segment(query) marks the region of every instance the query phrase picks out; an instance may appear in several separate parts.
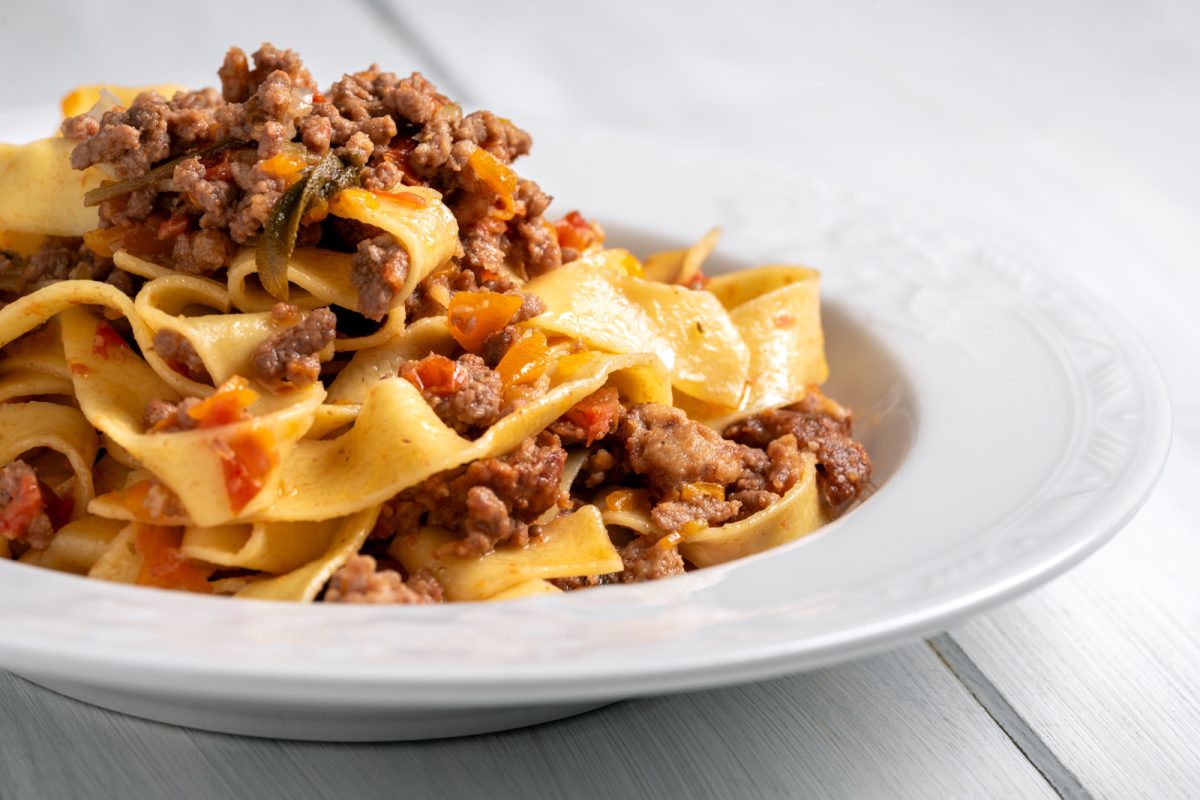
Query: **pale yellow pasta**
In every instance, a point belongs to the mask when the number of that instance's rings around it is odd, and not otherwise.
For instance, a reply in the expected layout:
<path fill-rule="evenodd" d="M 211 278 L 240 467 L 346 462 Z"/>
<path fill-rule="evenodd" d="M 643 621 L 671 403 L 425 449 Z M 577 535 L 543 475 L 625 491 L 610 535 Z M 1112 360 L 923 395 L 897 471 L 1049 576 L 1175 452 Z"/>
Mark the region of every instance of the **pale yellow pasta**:
<path fill-rule="evenodd" d="M 786 544 L 810 533 L 828 521 L 817 492 L 814 462 L 811 456 L 807 456 L 803 474 L 781 499 L 762 510 L 742 520 L 685 534 L 683 541 L 679 546 L 680 553 L 698 567 L 706 567 L 744 557 Z"/>
<path fill-rule="evenodd" d="M 99 449 L 99 440 L 92 426 L 77 409 L 45 402 L 30 401 L 0 404 L 0 464 L 6 464 L 37 448 L 47 448 L 61 454 L 74 474 L 72 490 L 75 514 L 81 514 L 93 497 L 92 467 Z"/>
<path fill-rule="evenodd" d="M 86 515 L 68 523 L 58 530 L 47 548 L 43 550 L 30 549 L 21 556 L 20 562 L 85 576 L 106 552 L 120 531 L 128 524 L 124 521 L 108 519 L 93 515 Z"/>
<path fill-rule="evenodd" d="M 80 172 L 72 169 L 69 160 L 72 143 L 54 136 L 23 145 L 0 144 L 0 230 L 59 236 L 80 236 L 98 226 L 97 209 L 84 207 L 83 197 L 86 192 L 99 186 L 104 174 L 96 166 Z"/>
<path fill-rule="evenodd" d="M 175 399 L 179 396 L 153 372 L 145 362 L 126 348 L 111 348 L 106 357 L 92 348 L 100 321 L 78 308 L 62 312 L 64 351 L 72 367 L 75 392 L 84 415 L 93 426 L 108 435 L 178 496 L 191 520 L 198 525 L 218 525 L 250 517 L 270 505 L 278 493 L 281 471 L 293 447 L 304 435 L 325 393 L 319 384 L 294 392 L 289 403 L 269 411 L 279 402 L 269 394 L 261 401 L 262 415 L 218 428 L 185 431 L 166 435 L 145 432 L 143 410 L 154 399 Z M 240 509 L 233 508 L 224 476 L 220 443 L 247 438 L 260 439 L 272 455 L 273 464 L 262 480 L 262 488 Z"/>
<path fill-rule="evenodd" d="M 0 558 L 103 580 L 243 598 L 305 603 L 326 600 L 500 601 L 560 594 L 584 586 L 664 577 L 745 557 L 805 537 L 833 514 L 811 444 L 774 433 L 771 445 L 791 449 L 778 470 L 768 448 L 718 442 L 735 464 L 716 484 L 693 469 L 698 438 L 737 434 L 729 423 L 798 403 L 827 377 L 816 270 L 773 265 L 709 278 L 701 270 L 720 238 L 716 227 L 694 245 L 638 258 L 626 250 L 604 248 L 602 228 L 574 213 L 555 224 L 541 213 L 545 198 L 513 171 L 501 141 L 457 140 L 442 175 L 422 166 L 408 129 L 376 148 L 367 173 L 345 148 L 317 152 L 295 136 L 270 152 L 215 124 L 208 139 L 153 157 L 148 178 L 129 160 L 78 170 L 70 168 L 72 142 L 60 136 L 0 149 L 0 471 Z M 81 86 L 62 100 L 66 117 L 133 105 L 142 87 Z M 744 481 L 764 488 L 746 513 Z M 202 173 L 213 195 L 187 188 Z M 674 487 L 654 482 L 678 465 Z M 168 98 L 183 87 L 143 87 Z M 247 174 L 267 189 L 246 191 Z"/>
<path fill-rule="evenodd" d="M 185 528 L 180 549 L 185 556 L 224 567 L 255 570 L 273 574 L 281 574 L 297 569 L 314 560 L 327 550 L 339 528 L 339 519 L 310 522 L 281 522 Z"/>
<path fill-rule="evenodd" d="M 320 519 L 346 514 L 383 501 L 434 474 L 482 458 L 509 452 L 525 439 L 541 431 L 580 400 L 604 385 L 611 374 L 624 372 L 638 402 L 669 401 L 669 390 L 657 373 L 661 368 L 654 356 L 638 355 L 614 356 L 592 353 L 576 375 L 551 388 L 542 396 L 498 421 L 474 442 L 461 437 L 440 420 L 412 383 L 396 377 L 381 381 L 369 391 L 353 428 L 338 439 L 301 442 L 286 464 L 282 479 L 284 489 L 269 510 L 270 518 L 278 520 Z M 395 442 L 400 446 L 379 448 L 379 441 Z"/>
<path fill-rule="evenodd" d="M 413 535 L 397 537 L 389 552 L 411 572 L 427 569 L 440 581 L 448 600 L 486 600 L 507 592 L 511 600 L 513 588 L 534 579 L 562 578 L 596 576 L 620 571 L 623 567 L 621 558 L 608 535 L 599 511 L 593 506 L 585 506 L 574 512 L 560 516 L 545 526 L 541 535 L 523 549 L 498 549 L 482 557 L 464 557 L 445 552 L 445 546 L 453 544 L 456 537 L 448 532 L 428 527 Z"/>
<path fill-rule="evenodd" d="M 322 554 L 304 566 L 282 575 L 257 581 L 236 593 L 237 597 L 298 602 L 311 602 L 321 590 L 332 575 L 354 554 L 359 550 L 372 529 L 379 514 L 379 506 L 373 506 L 340 520 L 332 541 Z"/>
<path fill-rule="evenodd" d="M 650 281 L 629 275 L 622 267 L 622 261 L 632 257 L 622 251 L 603 251 L 530 281 L 524 289 L 545 301 L 547 312 L 534 318 L 533 323 L 547 332 L 579 339 L 592 347 L 616 353 L 652 353 L 664 363 L 677 390 L 713 404 L 735 405 L 744 387 L 749 363 L 749 350 L 718 300 L 711 294 Z"/>

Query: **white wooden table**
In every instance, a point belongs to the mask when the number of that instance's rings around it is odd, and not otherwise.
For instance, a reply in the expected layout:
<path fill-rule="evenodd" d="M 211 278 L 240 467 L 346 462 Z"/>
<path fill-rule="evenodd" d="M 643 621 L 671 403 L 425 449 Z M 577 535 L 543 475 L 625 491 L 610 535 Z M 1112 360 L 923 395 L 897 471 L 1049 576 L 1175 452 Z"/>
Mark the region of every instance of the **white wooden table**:
<path fill-rule="evenodd" d="M 341 746 L 242 739 L 171 728 L 87 707 L 0 672 L 0 798 L 247 796 L 560 797 L 1200 797 L 1200 538 L 1198 534 L 1200 461 L 1200 327 L 1193 321 L 1200 290 L 1200 6 L 1192 2 L 958 4 L 942 0 L 910 4 L 789 4 L 749 0 L 709 12 L 685 3 L 604 2 L 587 9 L 546 1 L 479 5 L 367 0 L 339 5 L 305 0 L 276 5 L 224 0 L 185 7 L 157 3 L 154 19 L 134 0 L 105 4 L 45 0 L 5 9 L 0 50 L 9 104 L 41 104 L 72 84 L 93 81 L 210 83 L 229 43 L 251 49 L 265 39 L 300 50 L 322 83 L 373 59 L 396 71 L 420 69 L 469 107 L 487 107 L 523 122 L 544 118 L 633 127 L 761 153 L 786 152 L 790 166 L 906 208 L 929 224 L 968 234 L 1099 294 L 1135 325 L 1157 354 L 1175 398 L 1175 446 L 1158 491 L 1119 538 L 1085 564 L 1039 591 L 935 638 L 844 666 L 742 687 L 620 704 L 576 719 L 508 734 L 433 743 Z"/>

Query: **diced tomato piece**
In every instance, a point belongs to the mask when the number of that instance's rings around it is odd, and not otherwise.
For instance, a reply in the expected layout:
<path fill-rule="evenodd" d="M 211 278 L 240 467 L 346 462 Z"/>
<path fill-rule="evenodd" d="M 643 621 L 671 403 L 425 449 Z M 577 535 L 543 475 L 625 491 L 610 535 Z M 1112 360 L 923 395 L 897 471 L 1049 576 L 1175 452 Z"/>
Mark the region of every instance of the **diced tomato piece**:
<path fill-rule="evenodd" d="M 618 392 L 614 387 L 606 386 L 598 390 L 582 400 L 569 410 L 564 416 L 568 420 L 584 430 L 586 438 L 586 445 L 591 445 L 593 441 L 612 432 L 621 410 Z"/>
<path fill-rule="evenodd" d="M 530 330 L 511 345 L 496 367 L 505 389 L 537 380 L 545 371 L 548 365 L 549 351 L 545 335 L 540 330 Z"/>
<path fill-rule="evenodd" d="M 33 521 L 46 508 L 38 478 L 32 471 L 25 471 L 19 477 L 13 499 L 0 510 L 0 534 L 10 539 L 23 535 Z"/>
<path fill-rule="evenodd" d="M 97 325 L 92 348 L 93 355 L 106 359 L 110 358 L 111 348 L 118 348 L 117 353 L 123 352 L 120 348 L 128 349 L 128 345 L 121 335 L 108 323 L 101 321 Z"/>
<path fill-rule="evenodd" d="M 581 215 L 579 211 L 573 209 L 560 220 L 554 223 L 558 241 L 561 247 L 567 247 L 580 251 L 597 242 L 600 238 L 596 228 Z"/>
<path fill-rule="evenodd" d="M 142 563 L 136 581 L 139 585 L 182 590 L 199 593 L 211 593 L 211 587 L 207 580 L 210 573 L 186 557 L 180 550 L 183 532 L 182 528 L 142 525 L 137 530 L 136 549 L 142 557 Z"/>
<path fill-rule="evenodd" d="M 451 395 L 463 388 L 464 378 L 457 362 L 439 354 L 432 354 L 419 360 L 402 365 L 400 375 L 422 391 L 439 396 Z"/>
<path fill-rule="evenodd" d="M 515 203 L 513 197 L 517 189 L 518 177 L 510 167 L 483 148 L 476 148 L 468 158 L 468 163 L 476 175 L 497 197 L 496 208 L 490 213 L 493 217 L 503 220 L 511 219 L 515 213 Z"/>
<path fill-rule="evenodd" d="M 214 440 L 213 446 L 220 459 L 227 492 L 232 510 L 237 514 L 261 491 L 267 477 L 278 461 L 272 433 L 267 429 L 242 432 L 226 438 Z"/>
<path fill-rule="evenodd" d="M 472 353 L 478 353 L 487 337 L 503 329 L 515 316 L 524 301 L 520 296 L 486 292 L 458 292 L 451 299 L 448 309 L 448 320 L 451 334 L 462 347 Z"/>
<path fill-rule="evenodd" d="M 197 421 L 199 428 L 211 428 L 243 421 L 251 417 L 247 410 L 258 398 L 258 394 L 249 388 L 247 380 L 240 376 L 234 376 L 219 387 L 216 392 L 188 409 L 188 416 Z"/>

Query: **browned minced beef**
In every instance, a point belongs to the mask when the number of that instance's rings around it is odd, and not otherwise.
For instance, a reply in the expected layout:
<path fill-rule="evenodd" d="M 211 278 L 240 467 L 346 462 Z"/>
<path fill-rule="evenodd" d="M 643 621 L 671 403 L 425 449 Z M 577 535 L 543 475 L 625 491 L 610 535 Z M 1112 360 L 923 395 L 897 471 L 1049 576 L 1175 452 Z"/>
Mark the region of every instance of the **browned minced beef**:
<path fill-rule="evenodd" d="M 636 583 L 684 574 L 684 561 L 676 547 L 661 545 L 659 537 L 652 535 L 643 535 L 634 539 L 619 549 L 624 568 L 618 577 L 621 583 Z"/>
<path fill-rule="evenodd" d="M 6 538 L 24 543 L 36 549 L 45 549 L 54 533 L 54 526 L 47 511 L 43 489 L 32 467 L 20 460 L 15 460 L 0 468 L 0 534 Z"/>
<path fill-rule="evenodd" d="M 686 570 L 684 561 L 676 545 L 667 543 L 656 533 L 636 536 L 618 549 L 624 566 L 621 572 L 597 576 L 589 576 L 550 580 L 553 584 L 564 591 L 570 591 L 617 583 L 639 583 L 684 574 Z"/>
<path fill-rule="evenodd" d="M 760 448 L 789 435 L 793 436 L 797 446 L 815 454 L 818 464 L 818 485 L 826 502 L 836 508 L 856 498 L 868 484 L 872 469 L 870 459 L 861 444 L 850 438 L 852 420 L 849 413 L 829 401 L 816 391 L 802 402 L 786 409 L 766 411 L 731 425 L 724 435 L 737 442 Z"/>
<path fill-rule="evenodd" d="M 302 388 L 310 385 L 319 378 L 321 365 L 317 354 L 330 345 L 335 338 L 336 316 L 329 308 L 319 308 L 307 313 L 300 313 L 296 306 L 280 303 L 273 306 L 272 315 L 276 320 L 285 321 L 296 320 L 295 324 L 274 334 L 256 347 L 252 360 L 255 377 L 273 389 Z"/>
<path fill-rule="evenodd" d="M 502 386 L 499 374 L 489 367 L 480 356 L 468 353 L 451 362 L 443 356 L 432 355 L 417 361 L 407 361 L 400 366 L 399 374 L 418 388 L 440 419 L 460 434 L 467 435 L 480 431 L 498 420 L 502 413 Z M 443 368 L 453 369 L 453 378 L 449 385 L 426 386 L 421 376 L 424 368 L 433 361 L 440 361 Z"/>
<path fill-rule="evenodd" d="M 463 537 L 455 544 L 454 551 L 462 555 L 483 555 L 505 541 L 521 547 L 528 542 L 530 524 L 543 513 L 561 501 L 559 486 L 567 454 L 555 436 L 544 433 L 535 438 L 526 439 L 514 450 L 500 457 L 483 459 L 436 475 L 398 495 L 387 509 L 387 517 L 381 525 L 383 535 L 412 532 L 423 522 L 460 533 Z"/>
<path fill-rule="evenodd" d="M 188 412 L 200 401 L 195 398 L 186 398 L 177 404 L 159 399 L 153 399 L 148 402 L 143 414 L 144 425 L 153 432 L 173 432 L 194 429 L 199 423 Z"/>
<path fill-rule="evenodd" d="M 379 320 L 386 314 L 396 293 L 403 285 L 407 277 L 409 264 L 408 254 L 390 234 L 382 234 L 371 238 L 361 240 L 353 257 L 351 279 L 358 295 L 360 313 L 374 320 Z"/>
<path fill-rule="evenodd" d="M 625 455 L 634 474 L 646 475 L 651 491 L 660 496 L 671 492 L 684 483 L 704 482 L 725 485 L 732 483 L 740 476 L 743 464 L 743 448 L 722 438 L 717 432 L 688 418 L 681 409 L 657 404 L 644 404 L 632 407 L 622 420 L 616 435 L 624 442 Z"/>
<path fill-rule="evenodd" d="M 376 560 L 368 555 L 354 555 L 331 577 L 324 595 L 324 602 L 367 604 L 425 604 L 443 602 L 443 588 L 434 575 L 427 570 L 418 570 L 406 581 L 397 570 L 387 569 L 379 570 Z"/>
<path fill-rule="evenodd" d="M 639 480 L 644 481 L 654 503 L 650 519 L 661 533 L 673 532 L 696 520 L 712 527 L 743 518 L 775 502 L 798 479 L 803 469 L 795 438 L 769 442 L 766 450 L 725 439 L 717 432 L 688 418 L 680 409 L 656 404 L 642 404 L 625 411 L 611 435 L 601 437 L 601 445 L 590 453 L 583 467 L 582 484 L 590 488 Z M 568 416 L 554 424 L 551 429 L 567 437 L 566 441 L 579 441 Z"/>
<path fill-rule="evenodd" d="M 171 368 L 195 381 L 211 383 L 211 378 L 201 358 L 189 340 L 181 334 L 171 329 L 163 328 L 156 332 L 153 341 L 153 349 Z"/>
<path fill-rule="evenodd" d="M 77 237 L 47 237 L 29 258 L 10 252 L 0 253 L 0 272 L 9 273 L 20 272 L 22 286 L 27 288 L 43 286 L 58 281 L 70 279 L 81 279 L 105 281 L 130 294 L 135 287 L 131 275 L 115 268 L 111 259 L 98 256 L 85 246 L 82 239 Z"/>
<path fill-rule="evenodd" d="M 507 120 L 486 110 L 466 114 L 418 73 L 402 78 L 374 67 L 344 76 L 322 94 L 297 54 L 265 44 L 249 58 L 239 48 L 230 49 L 220 69 L 221 88 L 179 93 L 169 99 L 145 92 L 126 108 L 113 108 L 97 120 L 84 115 L 65 120 L 61 132 L 73 142 L 72 165 L 79 169 L 104 162 L 121 178 L 134 178 L 176 157 L 173 179 L 104 201 L 100 207 L 101 225 L 146 225 L 165 235 L 178 269 L 204 274 L 228 263 L 235 245 L 253 244 L 287 185 L 285 179 L 263 168 L 263 162 L 295 143 L 315 159 L 333 151 L 346 165 L 362 165 L 361 184 L 370 191 L 391 191 L 402 185 L 426 185 L 439 191 L 459 221 L 461 250 L 449 269 L 425 279 L 458 290 L 480 288 L 501 291 L 511 287 L 499 268 L 509 264 L 531 276 L 559 267 L 563 258 L 554 227 L 543 218 L 551 199 L 534 182 L 520 179 L 510 200 L 499 197 L 487 179 L 492 170 L 471 155 L 481 149 L 506 166 L 531 149 L 531 136 Z M 365 315 L 380 318 L 408 271 L 407 259 L 391 239 L 370 242 L 356 255 L 354 279 Z M 410 319 L 437 312 L 428 289 L 416 292 Z M 218 142 L 233 142 L 224 152 L 188 158 L 188 154 Z"/>

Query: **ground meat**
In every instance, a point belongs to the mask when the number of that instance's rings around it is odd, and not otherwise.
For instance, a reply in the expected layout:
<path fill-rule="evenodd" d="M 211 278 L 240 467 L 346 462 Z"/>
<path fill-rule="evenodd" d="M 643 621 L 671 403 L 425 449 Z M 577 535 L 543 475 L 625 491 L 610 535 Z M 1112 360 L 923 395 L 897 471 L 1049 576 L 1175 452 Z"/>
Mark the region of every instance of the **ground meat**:
<path fill-rule="evenodd" d="M 460 434 L 467 435 L 486 429 L 501 417 L 502 401 L 501 377 L 478 356 L 467 353 L 453 361 L 436 354 L 417 361 L 408 361 L 401 365 L 398 373 L 418 388 L 440 419 Z M 439 378 L 436 383 L 429 379 L 431 369 Z M 450 380 L 444 380 L 448 371 Z"/>
<path fill-rule="evenodd" d="M 95 135 L 100 127 L 99 120 L 87 114 L 84 114 L 68 118 L 61 124 L 61 132 L 64 137 L 73 142 L 77 142 Z"/>
<path fill-rule="evenodd" d="M 392 300 L 407 278 L 409 263 L 407 251 L 389 234 L 382 234 L 373 238 L 360 241 L 352 261 L 351 280 L 358 294 L 360 314 L 379 321 L 389 310 Z"/>
<path fill-rule="evenodd" d="M 113 271 L 113 261 L 97 256 L 85 246 L 82 239 L 77 237 L 47 237 L 32 256 L 24 262 L 13 253 L 14 261 L 25 263 L 22 280 L 25 287 L 40 286 L 63 280 L 76 279 L 104 280 Z"/>
<path fill-rule="evenodd" d="M 438 474 L 398 495 L 388 509 L 389 533 L 411 531 L 423 517 L 425 523 L 458 532 L 463 536 L 452 549 L 460 555 L 483 555 L 504 541 L 522 546 L 528 542 L 530 524 L 544 512 L 565 500 L 560 494 L 560 482 L 567 455 L 556 436 L 544 433 L 535 438 L 526 439 L 514 450 L 503 456 L 478 460 L 468 465 Z"/>
<path fill-rule="evenodd" d="M 871 462 L 862 445 L 850 438 L 851 417 L 837 406 L 838 413 L 825 413 L 829 408 L 822 397 L 810 398 L 788 409 L 770 410 L 733 424 L 724 432 L 727 438 L 754 447 L 766 447 L 786 436 L 793 436 L 797 446 L 815 454 L 818 464 L 818 484 L 825 502 L 836 508 L 856 498 L 868 484 L 871 473 Z"/>
<path fill-rule="evenodd" d="M 138 177 L 168 159 L 187 155 L 218 141 L 234 143 L 218 154 L 183 159 L 174 166 L 172 179 L 103 201 L 98 209 L 102 226 L 160 226 L 164 220 L 180 223 L 171 248 L 174 269 L 204 275 L 228 264 L 236 245 L 253 245 L 286 187 L 286 180 L 262 164 L 296 142 L 318 157 L 332 151 L 346 163 L 362 166 L 361 185 L 372 191 L 389 191 L 402 184 L 436 188 L 459 220 L 460 248 L 444 277 L 432 278 L 462 290 L 506 291 L 515 287 L 512 270 L 534 276 L 558 267 L 564 258 L 554 228 L 544 217 L 551 199 L 532 181 L 518 179 L 513 197 L 497 195 L 494 178 L 476 173 L 485 167 L 472 155 L 483 149 L 505 166 L 531 149 L 531 136 L 505 118 L 482 109 L 466 115 L 417 72 L 402 79 L 375 66 L 343 76 L 322 95 L 296 53 L 265 44 L 249 58 L 238 47 L 229 50 L 219 70 L 221 93 L 211 89 L 177 94 L 169 100 L 146 92 L 125 108 L 112 108 L 98 120 L 82 114 L 64 122 L 62 130 L 75 144 L 71 158 L 76 169 L 104 163 L 120 178 Z M 363 314 L 378 321 L 386 313 L 409 271 L 408 256 L 393 240 L 359 241 L 352 274 Z M 416 291 L 408 308 L 411 320 L 438 313 L 437 293 L 432 283 Z M 332 222 L 309 225 L 306 242 L 314 245 Z"/>
<path fill-rule="evenodd" d="M 8 539 L 22 542 L 36 549 L 45 549 L 54 533 L 54 526 L 47 511 L 45 492 L 49 492 L 39 481 L 32 467 L 20 460 L 14 460 L 0 469 L 0 534 Z"/>
<path fill-rule="evenodd" d="M 609 483 L 617 483 L 628 471 L 624 466 L 620 454 L 602 446 L 592 451 L 586 458 L 582 466 L 580 479 L 585 487 L 594 488 Z"/>
<path fill-rule="evenodd" d="M 632 407 L 623 418 L 617 432 L 618 438 L 623 442 L 626 459 L 632 472 L 645 476 L 653 494 L 658 497 L 666 497 L 676 493 L 683 484 L 699 482 L 727 485 L 736 481 L 741 474 L 744 460 L 743 448 L 723 438 L 713 430 L 688 418 L 684 412 L 674 407 L 655 404 L 643 404 Z"/>
<path fill-rule="evenodd" d="M 212 379 L 198 353 L 187 338 L 174 330 L 163 328 L 156 332 L 153 341 L 153 350 L 161 358 L 174 370 L 198 382 L 211 383 Z"/>
<path fill-rule="evenodd" d="M 208 168 L 197 158 L 193 157 L 182 161 L 176 165 L 173 174 L 173 180 L 180 190 L 187 193 L 188 198 L 204 212 L 199 221 L 200 227 L 218 229 L 228 227 L 235 205 L 235 185 L 227 180 L 209 180 L 207 176 Z"/>
<path fill-rule="evenodd" d="M 434 575 L 427 570 L 418 570 L 406 582 L 396 570 L 388 569 L 378 570 L 376 559 L 367 555 L 354 555 L 331 578 L 324 594 L 324 602 L 386 604 L 425 604 L 443 602 L 443 588 Z"/>
<path fill-rule="evenodd" d="M 273 308 L 273 316 L 278 320 L 300 318 L 294 325 L 276 333 L 257 346 L 251 359 L 256 378 L 276 391 L 289 388 L 302 388 L 310 385 L 318 379 L 320 374 L 320 360 L 317 355 L 332 343 L 335 337 L 337 318 L 329 308 L 318 308 L 306 314 L 298 314 L 296 307 L 280 303 Z"/>
<path fill-rule="evenodd" d="M 139 287 L 139 278 L 130 273 L 120 269 L 114 268 L 105 279 L 106 283 L 113 286 L 128 296 L 131 297 L 135 296 Z"/>
<path fill-rule="evenodd" d="M 714 527 L 738 516 L 741 509 L 741 502 L 735 498 L 727 500 L 702 493 L 698 493 L 688 499 L 660 502 L 652 509 L 651 520 L 658 530 L 666 532 L 674 532 L 691 522 L 698 521 Z"/>
<path fill-rule="evenodd" d="M 565 592 L 574 591 L 602 585 L 608 585 L 619 581 L 619 572 L 611 575 L 588 576 L 548 579 L 550 583 Z"/>
<path fill-rule="evenodd" d="M 659 545 L 659 537 L 653 535 L 644 535 L 636 538 L 624 546 L 619 551 L 625 568 L 619 575 L 619 580 L 623 583 L 637 583 L 685 574 L 684 562 L 676 547 Z"/>
<path fill-rule="evenodd" d="M 159 399 L 153 399 L 148 402 L 143 414 L 144 423 L 148 430 L 156 433 L 181 431 L 195 429 L 198 425 L 198 421 L 189 414 L 190 410 L 201 401 L 195 398 L 186 398 L 177 404 Z"/>
<path fill-rule="evenodd" d="M 236 247 L 225 231 L 213 230 L 201 230 L 193 232 L 185 232 L 175 236 L 172 255 L 175 268 L 181 272 L 193 274 L 207 275 L 228 264 L 236 252 Z"/>

